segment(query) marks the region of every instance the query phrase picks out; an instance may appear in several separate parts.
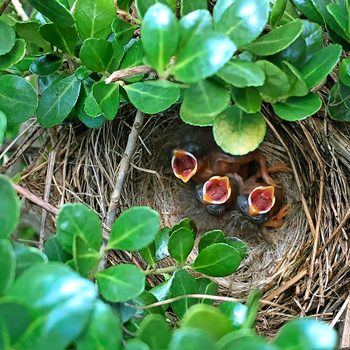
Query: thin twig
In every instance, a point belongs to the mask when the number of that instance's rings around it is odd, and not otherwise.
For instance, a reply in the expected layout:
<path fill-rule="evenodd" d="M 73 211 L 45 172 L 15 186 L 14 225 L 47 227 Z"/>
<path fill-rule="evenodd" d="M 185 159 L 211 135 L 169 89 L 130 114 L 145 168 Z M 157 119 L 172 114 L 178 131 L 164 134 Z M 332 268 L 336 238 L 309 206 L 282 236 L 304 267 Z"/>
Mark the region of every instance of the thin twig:
<path fill-rule="evenodd" d="M 9 4 L 10 4 L 11 0 L 4 0 L 4 1 L 0 8 L 0 16 L 3 14 Z"/>
<path fill-rule="evenodd" d="M 18 15 L 23 21 L 27 21 L 29 20 L 29 16 L 27 14 L 24 10 L 22 5 L 19 0 L 11 0 L 12 4 L 14 7 Z"/>
<path fill-rule="evenodd" d="M 151 67 L 144 65 L 143 66 L 139 66 L 120 70 L 113 72 L 105 81 L 106 85 L 129 77 L 150 73 L 154 71 Z"/>

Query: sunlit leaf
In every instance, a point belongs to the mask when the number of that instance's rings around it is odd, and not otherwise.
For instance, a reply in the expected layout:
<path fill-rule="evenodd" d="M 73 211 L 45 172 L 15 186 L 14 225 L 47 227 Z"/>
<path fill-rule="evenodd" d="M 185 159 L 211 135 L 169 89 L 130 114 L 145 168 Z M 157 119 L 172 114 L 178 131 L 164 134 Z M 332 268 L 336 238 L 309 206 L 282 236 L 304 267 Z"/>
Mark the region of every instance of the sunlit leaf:
<path fill-rule="evenodd" d="M 0 70 L 4 70 L 8 68 L 22 60 L 22 59 L 25 55 L 26 51 L 26 44 L 24 40 L 22 39 L 16 39 L 14 47 L 7 53 L 5 54 L 0 56 Z"/>

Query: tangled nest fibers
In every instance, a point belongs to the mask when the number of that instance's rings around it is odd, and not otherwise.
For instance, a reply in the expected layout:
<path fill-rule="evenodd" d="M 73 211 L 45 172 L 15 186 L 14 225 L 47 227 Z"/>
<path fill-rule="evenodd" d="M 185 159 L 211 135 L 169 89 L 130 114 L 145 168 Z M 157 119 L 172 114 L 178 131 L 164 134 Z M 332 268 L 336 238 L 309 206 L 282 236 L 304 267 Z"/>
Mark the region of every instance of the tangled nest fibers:
<path fill-rule="evenodd" d="M 249 246 L 249 254 L 238 271 L 230 277 L 217 279 L 221 295 L 244 299 L 252 288 L 258 288 L 264 292 L 264 300 L 257 324 L 258 330 L 267 335 L 273 335 L 286 320 L 298 316 L 313 315 L 337 325 L 348 303 L 350 275 L 349 270 L 349 247 L 348 238 L 350 209 L 350 189 L 348 180 L 350 176 L 350 125 L 333 123 L 322 115 L 299 122 L 291 123 L 280 122 L 267 108 L 264 112 L 268 122 L 267 138 L 261 147 L 270 165 L 281 162 L 290 164 L 293 172 L 276 176 L 284 188 L 287 201 L 291 207 L 283 228 L 260 233 L 235 212 L 229 212 L 220 219 L 210 216 L 195 200 L 190 186 L 183 185 L 172 176 L 162 146 L 174 132 L 179 122 L 176 109 L 154 117 L 147 117 L 140 133 L 139 142 L 124 184 L 118 212 L 135 205 L 147 205 L 161 212 L 162 225 L 171 226 L 184 217 L 191 217 L 198 226 L 199 234 L 211 229 L 223 229 L 226 234 L 245 240 Z M 66 202 L 81 202 L 91 207 L 104 219 L 108 208 L 108 204 L 135 113 L 126 105 L 120 111 L 117 120 L 97 130 L 87 130 L 81 126 L 64 125 L 55 130 L 50 130 L 46 142 L 36 157 L 31 159 L 23 175 L 21 184 L 35 194 L 41 197 L 50 193 L 48 201 L 57 207 Z M 109 254 L 109 261 L 113 264 L 131 259 L 137 264 L 146 267 L 138 254 L 122 255 L 116 251 Z"/>

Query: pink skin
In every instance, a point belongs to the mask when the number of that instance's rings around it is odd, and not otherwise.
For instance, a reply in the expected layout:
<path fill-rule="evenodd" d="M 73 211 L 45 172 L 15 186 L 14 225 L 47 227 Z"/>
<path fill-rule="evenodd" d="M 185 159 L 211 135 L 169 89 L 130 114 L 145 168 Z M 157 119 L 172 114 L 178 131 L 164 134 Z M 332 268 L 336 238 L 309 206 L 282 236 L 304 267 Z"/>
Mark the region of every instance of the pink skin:
<path fill-rule="evenodd" d="M 251 192 L 248 198 L 249 210 L 249 215 L 254 216 L 266 213 L 270 211 L 274 205 L 276 199 L 274 193 L 274 186 L 258 186 Z"/>

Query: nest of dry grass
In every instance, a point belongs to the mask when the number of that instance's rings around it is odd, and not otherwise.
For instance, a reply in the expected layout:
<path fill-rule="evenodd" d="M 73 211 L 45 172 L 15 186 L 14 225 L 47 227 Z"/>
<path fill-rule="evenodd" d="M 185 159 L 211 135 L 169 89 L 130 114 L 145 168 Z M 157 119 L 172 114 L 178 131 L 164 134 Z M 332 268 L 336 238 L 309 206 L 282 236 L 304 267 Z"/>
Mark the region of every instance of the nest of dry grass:
<path fill-rule="evenodd" d="M 285 123 L 275 118 L 269 110 L 264 111 L 269 124 L 266 140 L 261 147 L 271 165 L 281 162 L 290 164 L 294 171 L 290 174 L 282 174 L 278 176 L 291 209 L 283 228 L 261 233 L 234 212 L 228 212 L 222 219 L 213 218 L 196 202 L 189 186 L 184 186 L 171 175 L 162 147 L 178 125 L 177 110 L 147 118 L 140 133 L 138 146 L 133 156 L 118 206 L 118 213 L 133 205 L 148 205 L 161 212 L 163 226 L 171 226 L 183 217 L 191 217 L 196 223 L 200 233 L 215 228 L 223 229 L 228 235 L 238 237 L 246 241 L 250 248 L 250 253 L 237 273 L 230 277 L 217 279 L 222 295 L 245 298 L 251 288 L 258 288 L 263 291 L 265 301 L 258 320 L 258 329 L 268 335 L 274 334 L 285 321 L 293 317 L 311 315 L 337 324 L 348 302 L 349 268 L 349 245 L 348 240 L 350 208 L 350 189 L 348 180 L 350 176 L 350 126 L 346 124 L 337 124 L 320 115 L 301 122 Z M 66 202 L 82 202 L 96 211 L 103 220 L 106 216 L 108 204 L 135 113 L 127 106 L 122 108 L 116 121 L 96 130 L 87 130 L 81 126 L 64 125 L 48 134 L 48 139 L 36 157 L 31 159 L 22 177 L 22 185 L 40 197 L 46 197 L 47 201 L 57 207 Z M 132 259 L 135 263 L 145 266 L 138 255 L 128 256 L 112 253 L 109 258 L 112 263 Z"/>

